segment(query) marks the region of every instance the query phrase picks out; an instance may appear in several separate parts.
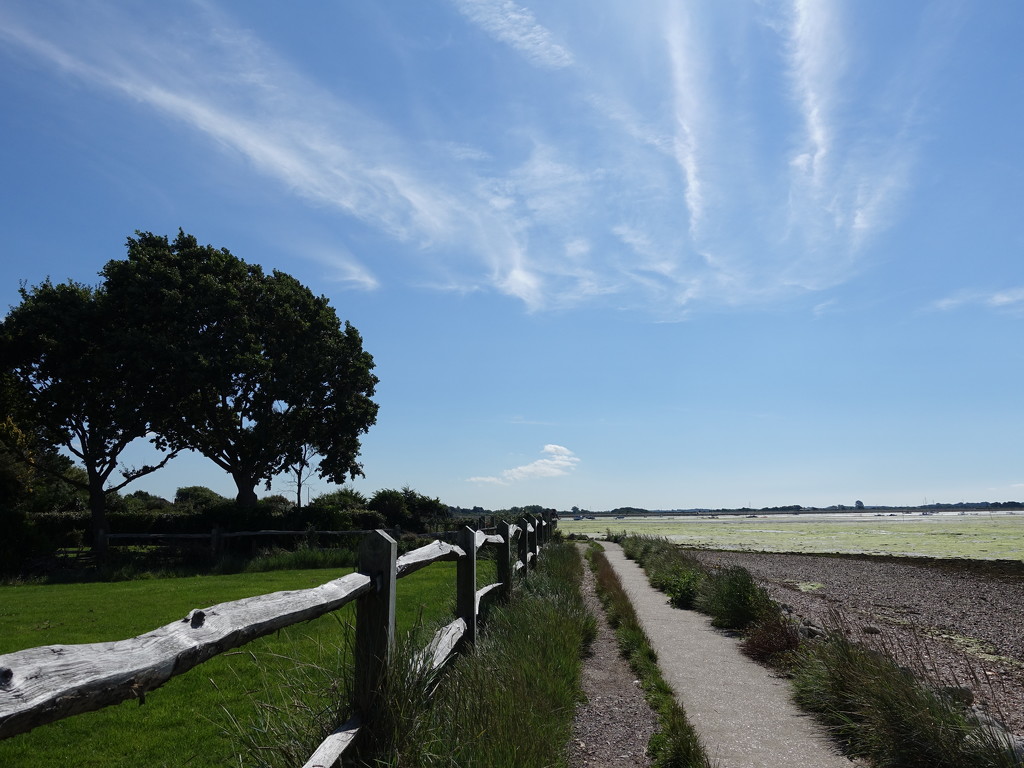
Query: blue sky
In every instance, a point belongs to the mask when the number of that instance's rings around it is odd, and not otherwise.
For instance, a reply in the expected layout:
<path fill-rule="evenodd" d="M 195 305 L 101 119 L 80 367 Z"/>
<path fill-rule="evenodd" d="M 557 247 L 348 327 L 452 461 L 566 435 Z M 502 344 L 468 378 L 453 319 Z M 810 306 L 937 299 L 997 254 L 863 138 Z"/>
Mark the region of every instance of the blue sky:
<path fill-rule="evenodd" d="M 90 283 L 136 229 L 172 235 L 180 228 L 250 261 L 289 272 L 320 293 L 360 330 L 378 366 L 380 417 L 364 441 L 362 491 L 407 485 L 454 505 L 658 508 L 1023 499 L 1024 247 L 1020 213 L 1024 197 L 1024 5 L 1018 2 L 744 0 L 644 1 L 401 0 L 384 3 L 6 1 L 0 7 L 1 301 L 15 304 L 19 282 L 71 278 Z M 231 479 L 202 457 L 185 457 L 134 486 L 170 496 L 181 485 L 204 484 L 230 495 Z"/>

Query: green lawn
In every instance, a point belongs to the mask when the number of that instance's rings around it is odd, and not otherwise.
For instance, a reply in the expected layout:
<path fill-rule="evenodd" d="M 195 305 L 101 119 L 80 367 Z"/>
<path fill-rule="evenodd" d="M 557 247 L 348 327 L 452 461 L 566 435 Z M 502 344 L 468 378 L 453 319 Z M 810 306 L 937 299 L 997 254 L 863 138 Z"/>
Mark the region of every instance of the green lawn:
<path fill-rule="evenodd" d="M 130 701 L 95 712 L 79 715 L 0 742 L 0 767 L 15 768 L 44 765 L 107 768 L 122 766 L 240 766 L 226 711 L 244 723 L 253 711 L 254 694 L 267 670 L 286 669 L 291 663 L 279 656 L 308 659 L 342 643 L 341 621 L 351 621 L 354 605 L 337 612 L 261 639 L 231 653 L 216 657 L 147 695 L 145 705 Z M 297 570 L 261 573 L 66 585 L 25 585 L 0 587 L 0 653 L 44 645 L 122 640 L 183 618 L 191 609 L 270 592 L 313 587 L 348 572 L 335 570 Z M 437 563 L 398 581 L 397 614 L 399 630 L 409 629 L 420 617 L 426 625 L 449 616 L 454 605 L 455 564 Z M 493 579 L 492 563 L 481 563 L 480 582 Z M 331 663 L 340 663 L 331 652 Z"/>

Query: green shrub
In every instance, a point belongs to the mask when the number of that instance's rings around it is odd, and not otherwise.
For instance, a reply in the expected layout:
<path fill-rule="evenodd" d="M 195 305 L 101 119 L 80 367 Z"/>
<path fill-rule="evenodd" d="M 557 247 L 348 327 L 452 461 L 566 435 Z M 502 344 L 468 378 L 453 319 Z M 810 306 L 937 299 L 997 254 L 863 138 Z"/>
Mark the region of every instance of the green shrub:
<path fill-rule="evenodd" d="M 635 560 L 644 568 L 650 584 L 655 588 L 666 593 L 674 607 L 689 609 L 694 607 L 702 583 L 706 576 L 706 569 L 697 561 L 667 539 L 660 537 L 629 535 L 621 539 L 624 555 Z"/>
<path fill-rule="evenodd" d="M 743 630 L 758 620 L 770 616 L 772 612 L 778 610 L 764 589 L 759 586 L 748 571 L 739 567 L 727 567 L 711 574 L 701 583 L 696 605 L 698 609 L 710 615 L 714 626 L 725 629 Z"/>
<path fill-rule="evenodd" d="M 692 609 L 695 605 L 697 596 L 704 577 L 700 571 L 679 569 L 678 571 L 664 579 L 664 586 L 660 588 L 667 594 L 673 606 L 682 609 Z"/>
<path fill-rule="evenodd" d="M 740 648 L 746 655 L 756 661 L 780 670 L 788 670 L 792 665 L 794 655 L 800 646 L 801 638 L 797 625 L 782 615 L 781 611 L 775 611 L 757 621 L 748 627 Z"/>

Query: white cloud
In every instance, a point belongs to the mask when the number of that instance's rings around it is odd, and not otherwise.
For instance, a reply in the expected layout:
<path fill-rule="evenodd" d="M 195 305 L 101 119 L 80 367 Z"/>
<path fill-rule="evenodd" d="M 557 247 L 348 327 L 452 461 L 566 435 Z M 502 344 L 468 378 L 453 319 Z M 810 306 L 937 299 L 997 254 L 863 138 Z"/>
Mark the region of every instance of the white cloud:
<path fill-rule="evenodd" d="M 342 249 L 324 249 L 316 252 L 305 251 L 304 254 L 329 268 L 330 272 L 326 275 L 325 279 L 331 282 L 341 283 L 353 288 L 368 291 L 376 290 L 381 284 L 373 272 L 348 252 Z"/>
<path fill-rule="evenodd" d="M 928 308 L 938 311 L 950 311 L 973 306 L 1015 313 L 1024 312 L 1024 287 L 1016 287 L 993 292 L 987 292 L 975 290 L 963 290 L 933 302 Z"/>
<path fill-rule="evenodd" d="M 416 102 L 421 113 L 409 121 L 387 105 L 372 113 L 373 95 L 350 96 L 337 85 L 320 85 L 263 41 L 202 1 L 188 14 L 167 11 L 155 21 L 100 2 L 101 13 L 87 13 L 72 2 L 53 24 L 41 13 L 0 10 L 0 41 L 72 78 L 140 104 L 224 148 L 225 154 L 318 208 L 334 211 L 398 242 L 391 251 L 413 262 L 409 283 L 460 292 L 488 290 L 516 298 L 532 311 L 588 305 L 635 309 L 671 318 L 699 303 L 736 306 L 769 302 L 839 284 L 855 271 L 861 247 L 898 215 L 898 203 L 910 187 L 916 147 L 912 115 L 919 85 L 932 72 L 916 47 L 907 46 L 905 67 L 867 85 L 864 109 L 847 110 L 860 65 L 854 27 L 844 26 L 834 4 L 795 0 L 785 17 L 765 8 L 774 37 L 758 29 L 762 60 L 740 43 L 756 22 L 716 6 L 665 2 L 645 12 L 602 10 L 628 19 L 627 28 L 594 49 L 592 32 L 571 26 L 573 52 L 527 8 L 510 0 L 450 0 L 466 20 L 543 68 L 573 67 L 571 78 L 547 76 L 543 89 L 534 79 L 523 92 L 515 77 L 497 77 L 479 104 L 462 105 L 454 95 L 430 104 L 408 96 L 396 80 L 387 102 Z M 370 290 L 379 283 L 371 267 L 340 251 L 318 257 L 337 281 Z M 1009 293 L 992 304 L 1012 308 L 1019 301 Z M 428 73 L 442 89 L 446 71 Z M 856 110 L 857 131 L 843 119 Z"/>
<path fill-rule="evenodd" d="M 815 305 L 812 311 L 815 317 L 820 317 L 834 312 L 837 306 L 837 300 L 833 298 Z"/>
<path fill-rule="evenodd" d="M 467 482 L 506 485 L 530 479 L 556 477 L 567 475 L 576 468 L 580 460 L 572 451 L 565 447 L 553 444 L 544 445 L 542 452 L 547 456 L 528 464 L 504 470 L 497 476 L 468 477 Z"/>
<path fill-rule="evenodd" d="M 552 33 L 546 28 L 538 23 L 530 10 L 510 0 L 452 0 L 463 15 L 496 39 L 517 50 L 533 63 L 541 67 L 555 69 L 571 66 L 574 60 L 572 53 L 554 40 Z"/>
<path fill-rule="evenodd" d="M 673 90 L 675 131 L 672 146 L 672 153 L 682 172 L 685 184 L 685 202 L 688 209 L 691 235 L 695 235 L 704 216 L 705 203 L 700 163 L 700 150 L 697 136 L 700 125 L 703 101 L 700 73 L 698 69 L 699 58 L 693 53 L 697 46 L 697 36 L 690 31 L 690 19 L 683 11 L 684 4 L 673 4 L 666 32 L 666 39 L 670 61 Z"/>
<path fill-rule="evenodd" d="M 795 0 L 792 10 L 792 19 L 789 31 L 789 63 L 796 97 L 800 104 L 805 130 L 804 144 L 791 159 L 791 165 L 817 186 L 822 182 L 825 171 L 825 163 L 830 153 L 833 130 L 830 123 L 835 87 L 844 66 L 844 47 L 839 31 L 840 25 L 835 16 L 836 4 L 825 4 L 809 0 Z"/>
<path fill-rule="evenodd" d="M 450 193 L 423 178 L 401 160 L 401 144 L 387 126 L 327 93 L 304 78 L 263 43 L 207 7 L 205 19 L 188 31 L 175 30 L 163 38 L 151 38 L 127 16 L 108 18 L 106 28 L 88 27 L 79 35 L 61 37 L 56 43 L 15 24 L 7 25 L 5 36 L 26 50 L 94 86 L 118 93 L 183 123 L 248 159 L 255 167 L 311 201 L 329 204 L 402 240 L 414 239 L 426 243 L 449 236 L 456 226 L 458 206 Z"/>
<path fill-rule="evenodd" d="M 1005 290 L 995 293 L 988 297 L 987 302 L 991 307 L 1005 307 L 1024 303 L 1024 287 Z"/>

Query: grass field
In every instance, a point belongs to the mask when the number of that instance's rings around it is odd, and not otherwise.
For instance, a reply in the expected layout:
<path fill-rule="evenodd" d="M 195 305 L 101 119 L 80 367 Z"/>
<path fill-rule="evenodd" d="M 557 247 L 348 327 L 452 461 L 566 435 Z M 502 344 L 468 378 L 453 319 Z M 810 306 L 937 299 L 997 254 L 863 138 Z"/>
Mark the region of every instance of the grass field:
<path fill-rule="evenodd" d="M 44 765 L 73 765 L 83 768 L 111 768 L 143 765 L 204 767 L 240 765 L 226 712 L 243 722 L 252 716 L 255 701 L 252 695 L 264 676 L 288 667 L 287 658 L 331 657 L 329 663 L 345 663 L 336 649 L 343 641 L 342 622 L 351 621 L 353 605 L 339 611 L 267 637 L 207 662 L 148 694 L 142 707 L 134 700 L 51 724 L 0 742 L 0 767 L 15 768 Z M 0 587 L 0 654 L 41 645 L 101 642 L 128 638 L 184 617 L 191 609 L 270 592 L 312 587 L 348 572 L 335 570 L 296 570 L 275 572 L 67 585 L 29 585 Z M 400 632 L 420 620 L 427 624 L 450 616 L 454 603 L 455 564 L 439 563 L 398 581 L 397 615 Z M 481 563 L 481 584 L 494 572 L 491 563 Z"/>
<path fill-rule="evenodd" d="M 669 518 L 665 517 L 583 520 L 562 519 L 558 526 L 565 534 L 574 533 L 599 536 L 608 531 L 663 536 L 686 546 L 752 551 L 864 553 L 930 557 L 950 557 L 980 559 L 1024 559 L 1024 515 L 917 515 L 877 516 L 860 514 L 844 517 L 836 515 L 781 515 L 709 519 L 696 517 Z"/>

